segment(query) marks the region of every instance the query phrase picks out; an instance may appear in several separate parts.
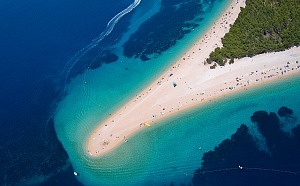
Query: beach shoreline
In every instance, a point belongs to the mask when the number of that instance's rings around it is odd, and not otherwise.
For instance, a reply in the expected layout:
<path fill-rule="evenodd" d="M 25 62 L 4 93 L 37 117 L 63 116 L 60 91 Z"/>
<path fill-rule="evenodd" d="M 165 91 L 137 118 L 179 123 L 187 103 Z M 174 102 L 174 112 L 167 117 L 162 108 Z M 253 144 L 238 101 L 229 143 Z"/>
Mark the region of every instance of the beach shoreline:
<path fill-rule="evenodd" d="M 86 145 L 86 149 L 89 155 L 93 157 L 104 155 L 111 151 L 123 143 L 130 142 L 129 137 L 141 130 L 151 126 L 160 120 L 171 116 L 179 112 L 195 107 L 236 92 L 243 90 L 287 76 L 293 75 L 300 72 L 299 64 L 295 61 L 300 59 L 300 47 L 294 47 L 288 50 L 281 52 L 258 55 L 251 58 L 245 58 L 238 60 L 233 64 L 222 67 L 218 67 L 210 70 L 209 65 L 205 65 L 205 60 L 214 49 L 222 46 L 221 39 L 229 30 L 230 25 L 232 25 L 238 16 L 241 7 L 245 7 L 245 1 L 239 1 L 233 0 L 225 11 L 208 31 L 175 63 L 157 79 L 98 126 L 89 137 Z"/>

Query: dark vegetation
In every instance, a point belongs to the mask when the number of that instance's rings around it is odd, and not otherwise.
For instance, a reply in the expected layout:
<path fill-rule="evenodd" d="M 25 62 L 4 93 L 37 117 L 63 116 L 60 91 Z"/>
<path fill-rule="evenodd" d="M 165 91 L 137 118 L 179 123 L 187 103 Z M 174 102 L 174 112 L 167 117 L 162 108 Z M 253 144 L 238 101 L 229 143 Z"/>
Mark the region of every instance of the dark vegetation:
<path fill-rule="evenodd" d="M 231 27 L 230 31 L 226 34 L 222 40 L 223 46 L 222 48 L 216 48 L 214 52 L 212 52 L 206 62 L 210 64 L 214 62 L 222 66 L 227 62 L 232 63 L 235 58 L 250 57 L 259 54 L 268 52 L 279 51 L 295 46 L 300 46 L 300 0 L 246 0 L 246 8 L 242 8 L 241 12 L 235 23 Z"/>

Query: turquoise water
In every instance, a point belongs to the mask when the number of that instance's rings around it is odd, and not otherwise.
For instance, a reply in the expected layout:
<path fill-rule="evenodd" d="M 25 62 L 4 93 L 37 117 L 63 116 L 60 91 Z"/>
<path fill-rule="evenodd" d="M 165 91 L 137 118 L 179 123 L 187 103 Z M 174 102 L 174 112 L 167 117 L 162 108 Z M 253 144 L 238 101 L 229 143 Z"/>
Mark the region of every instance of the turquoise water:
<path fill-rule="evenodd" d="M 249 118 L 256 110 L 277 111 L 280 106 L 287 105 L 293 109 L 296 115 L 300 116 L 300 101 L 297 99 L 300 92 L 300 76 L 286 79 L 230 96 L 226 98 L 218 100 L 209 104 L 195 108 L 160 122 L 130 138 L 128 142 L 113 152 L 103 157 L 94 159 L 87 156 L 78 143 L 76 149 L 72 149 L 73 156 L 71 156 L 76 171 L 80 173 L 80 178 L 83 183 L 91 184 L 118 185 L 122 183 L 133 185 L 151 185 L 177 183 L 190 183 L 194 171 L 200 167 L 201 160 L 203 153 L 211 150 L 223 140 L 230 137 L 243 122 L 251 128 L 252 124 Z M 78 136 L 74 141 L 74 145 L 84 138 Z"/>
<path fill-rule="evenodd" d="M 169 185 L 172 181 L 176 185 L 183 183 L 190 183 L 194 172 L 200 165 L 203 153 L 211 150 L 224 139 L 230 137 L 242 123 L 252 126 L 249 117 L 257 110 L 276 111 L 280 106 L 287 105 L 299 115 L 300 110 L 296 95 L 300 94 L 300 81 L 299 77 L 288 79 L 224 98 L 203 106 L 192 109 L 160 122 L 130 138 L 128 142 L 109 154 L 99 158 L 90 158 L 85 151 L 85 143 L 91 131 L 111 113 L 133 96 L 154 79 L 185 51 L 195 39 L 199 38 L 213 22 L 221 11 L 227 6 L 229 1 L 216 2 L 210 12 L 205 12 L 203 22 L 194 31 L 188 34 L 177 43 L 159 56 L 148 61 L 144 62 L 137 58 L 127 58 L 122 55 L 122 45 L 138 28 L 147 18 L 156 14 L 161 6 L 158 1 L 152 4 L 147 1 L 147 5 L 137 7 L 130 21 L 132 27 L 121 37 L 120 42 L 114 45 L 114 51 L 119 57 L 118 62 L 104 65 L 94 70 L 86 70 L 82 75 L 78 76 L 68 85 L 66 97 L 59 103 L 55 118 L 55 128 L 58 136 L 69 156 L 74 169 L 79 173 L 78 180 L 87 185 Z M 139 8 L 144 8 L 145 13 Z"/>

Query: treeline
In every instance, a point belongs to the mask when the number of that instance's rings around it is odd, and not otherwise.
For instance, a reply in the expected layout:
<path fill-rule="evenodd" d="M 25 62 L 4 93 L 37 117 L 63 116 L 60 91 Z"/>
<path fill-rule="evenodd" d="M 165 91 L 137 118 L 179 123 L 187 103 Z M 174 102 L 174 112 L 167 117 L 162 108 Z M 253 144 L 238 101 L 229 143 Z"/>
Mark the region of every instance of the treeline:
<path fill-rule="evenodd" d="M 233 63 L 235 58 L 250 57 L 259 54 L 268 52 L 279 51 L 295 46 L 300 46 L 300 0 L 246 0 L 246 7 L 242 9 L 235 23 L 231 27 L 230 31 L 226 34 L 222 40 L 223 46 L 222 48 L 216 48 L 214 52 L 212 52 L 206 62 L 210 64 L 214 62 L 220 65 L 225 65 L 226 62 Z M 215 68 L 216 64 L 210 67 Z"/>

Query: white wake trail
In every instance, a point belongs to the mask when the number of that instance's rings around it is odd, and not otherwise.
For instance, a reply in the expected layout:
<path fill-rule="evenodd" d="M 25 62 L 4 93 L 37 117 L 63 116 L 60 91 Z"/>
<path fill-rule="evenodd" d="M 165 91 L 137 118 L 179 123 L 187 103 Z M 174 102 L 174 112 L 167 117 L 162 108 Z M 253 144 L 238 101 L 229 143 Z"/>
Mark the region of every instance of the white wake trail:
<path fill-rule="evenodd" d="M 94 44 L 96 46 L 107 36 L 112 32 L 115 26 L 119 21 L 122 17 L 129 13 L 134 9 L 140 4 L 141 0 L 135 0 L 132 4 L 127 7 L 127 8 L 120 12 L 111 19 L 108 23 L 105 31 L 101 33 L 98 37 L 93 40 L 91 44 Z"/>
<path fill-rule="evenodd" d="M 109 21 L 105 30 L 97 37 L 91 41 L 91 43 L 86 46 L 76 53 L 67 63 L 68 64 L 71 64 L 68 70 L 67 71 L 65 79 L 65 83 L 66 85 L 67 81 L 70 72 L 75 65 L 81 58 L 84 55 L 89 51 L 95 47 L 107 36 L 112 32 L 115 26 L 119 21 L 122 17 L 129 13 L 133 10 L 139 5 L 142 0 L 133 0 L 135 1 L 126 8 L 117 14 Z M 64 68 L 68 68 L 69 65 L 65 65 L 67 66 Z"/>

